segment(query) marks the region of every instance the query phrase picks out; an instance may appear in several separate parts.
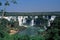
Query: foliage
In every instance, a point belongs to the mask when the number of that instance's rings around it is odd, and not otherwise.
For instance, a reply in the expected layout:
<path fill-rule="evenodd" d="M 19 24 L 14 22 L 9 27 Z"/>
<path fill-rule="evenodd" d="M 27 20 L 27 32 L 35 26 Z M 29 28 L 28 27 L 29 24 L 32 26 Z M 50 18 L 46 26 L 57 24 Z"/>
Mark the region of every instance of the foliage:
<path fill-rule="evenodd" d="M 13 37 L 14 35 L 13 40 L 45 40 L 45 38 L 41 36 L 34 36 L 22 35 L 15 35 L 17 34 L 13 35 Z"/>
<path fill-rule="evenodd" d="M 18 34 L 10 35 L 9 34 L 7 31 L 9 30 L 6 29 L 9 29 L 5 26 L 9 23 L 10 23 L 8 20 L 4 19 L 0 19 L 0 40 L 41 40 L 45 39 L 41 36 L 34 36 L 22 35 Z"/>
<path fill-rule="evenodd" d="M 6 12 L 6 6 L 9 6 L 11 4 L 11 1 L 13 4 L 17 4 L 16 0 L 4 0 L 4 2 L 0 2 L 0 6 L 3 6 L 3 7 L 2 7 L 3 9 L 1 9 L 0 11 L 4 13 L 2 13 L 2 17 L 5 16 L 6 13 L 5 12 Z M 1 10 L 3 10 L 3 11 L 1 11 Z M 0 0 L 1 1 L 1 0 Z M 4 6 L 3 6 L 4 5 Z"/>
<path fill-rule="evenodd" d="M 46 32 L 45 33 L 33 36 L 26 35 L 22 35 L 18 34 L 18 33 L 13 35 L 9 35 L 7 31 L 9 30 L 9 29 L 5 26 L 9 23 L 10 23 L 8 20 L 4 19 L 0 19 L 0 40 L 60 40 L 60 17 L 58 15 L 53 22 L 52 24 L 51 22 L 51 27 L 47 29 L 49 30 L 44 31 Z M 13 23 L 14 23 L 14 22 L 13 21 Z M 44 34 L 44 35 L 43 36 L 43 34 Z M 8 30 L 7 30 L 7 29 L 8 29 Z"/>
<path fill-rule="evenodd" d="M 44 36 L 46 36 L 46 40 L 60 40 L 59 36 L 60 38 L 59 34 L 60 30 L 60 16 L 57 16 L 53 22 L 52 24 L 51 22 L 51 28 L 50 28 L 47 30 L 47 34 Z"/>
<path fill-rule="evenodd" d="M 9 6 L 11 2 L 14 4 L 18 3 L 15 1 L 17 0 L 10 0 L 12 1 L 8 0 L 10 1 L 6 0 L 5 1 L 4 5 L 7 6 Z M 2 6 L 3 2 L 0 2 L 0 6 Z"/>
<path fill-rule="evenodd" d="M 0 7 L 2 5 L 1 1 L 0 3 Z"/>

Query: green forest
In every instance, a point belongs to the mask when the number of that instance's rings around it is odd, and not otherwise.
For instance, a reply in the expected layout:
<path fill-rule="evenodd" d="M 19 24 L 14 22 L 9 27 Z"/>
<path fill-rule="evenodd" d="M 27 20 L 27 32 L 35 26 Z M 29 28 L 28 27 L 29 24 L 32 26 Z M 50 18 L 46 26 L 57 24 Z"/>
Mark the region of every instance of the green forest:
<path fill-rule="evenodd" d="M 48 27 L 48 29 L 42 32 L 38 31 L 37 30 L 38 35 L 32 36 L 25 34 L 27 35 L 20 35 L 19 32 L 21 29 L 22 31 L 26 29 L 26 28 L 22 26 L 23 27 L 19 26 L 18 25 L 18 21 L 12 21 L 14 20 L 9 21 L 3 18 L 0 18 L 0 40 L 60 40 L 60 16 L 57 16 L 53 22 L 53 24 L 52 22 L 50 27 Z M 12 35 L 11 33 L 10 29 L 11 30 L 15 30 L 16 32 L 15 34 L 15 31 Z M 43 27 L 43 26 L 42 25 L 42 27 Z"/>

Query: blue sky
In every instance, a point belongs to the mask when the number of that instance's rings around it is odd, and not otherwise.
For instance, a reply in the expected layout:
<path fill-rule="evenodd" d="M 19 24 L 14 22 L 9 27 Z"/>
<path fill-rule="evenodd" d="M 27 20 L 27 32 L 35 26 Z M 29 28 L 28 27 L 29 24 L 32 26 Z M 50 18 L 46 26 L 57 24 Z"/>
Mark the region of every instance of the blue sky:
<path fill-rule="evenodd" d="M 16 0 L 17 2 L 17 4 L 15 4 L 11 3 L 9 7 L 8 5 L 6 8 L 6 11 L 12 12 L 10 11 L 15 12 L 42 12 L 55 11 L 60 11 L 60 0 Z M 5 6 L 1 6 L 0 9 L 1 9 Z M 2 2 L 6 2 L 3 0 L 2 0 Z"/>

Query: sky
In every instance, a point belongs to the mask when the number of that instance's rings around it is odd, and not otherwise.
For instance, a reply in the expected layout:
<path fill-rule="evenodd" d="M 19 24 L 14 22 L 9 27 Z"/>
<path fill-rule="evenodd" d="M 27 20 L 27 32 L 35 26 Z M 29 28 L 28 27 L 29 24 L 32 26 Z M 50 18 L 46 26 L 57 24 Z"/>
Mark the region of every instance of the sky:
<path fill-rule="evenodd" d="M 6 7 L 6 11 L 11 12 L 47 12 L 56 11 L 60 11 L 60 0 L 16 0 L 17 2 L 17 4 L 10 3 L 10 4 L 11 5 Z M 0 6 L 0 9 L 3 9 L 4 7 L 5 6 Z M 6 1 L 2 0 L 3 4 L 4 2 Z M 1 1 L 1 0 L 0 0 L 0 1 Z"/>

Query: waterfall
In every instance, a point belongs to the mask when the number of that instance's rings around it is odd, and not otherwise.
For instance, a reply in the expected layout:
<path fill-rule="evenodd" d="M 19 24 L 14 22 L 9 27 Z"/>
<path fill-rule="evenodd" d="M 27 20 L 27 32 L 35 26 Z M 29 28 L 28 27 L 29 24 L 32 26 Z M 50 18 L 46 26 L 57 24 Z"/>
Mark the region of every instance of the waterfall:
<path fill-rule="evenodd" d="M 22 16 L 18 16 L 19 26 L 22 26 L 22 21 L 23 17 Z"/>
<path fill-rule="evenodd" d="M 48 28 L 50 25 L 50 20 L 48 20 Z"/>
<path fill-rule="evenodd" d="M 26 18 L 28 18 L 28 16 L 24 16 L 23 21 L 23 23 L 26 23 Z"/>
<path fill-rule="evenodd" d="M 47 28 L 48 27 L 44 26 L 44 29 L 47 30 Z"/>
<path fill-rule="evenodd" d="M 51 16 L 51 19 L 49 20 L 54 21 L 54 18 L 55 20 L 56 16 Z"/>
<path fill-rule="evenodd" d="M 32 19 L 31 24 L 31 26 L 34 26 L 34 19 Z"/>

